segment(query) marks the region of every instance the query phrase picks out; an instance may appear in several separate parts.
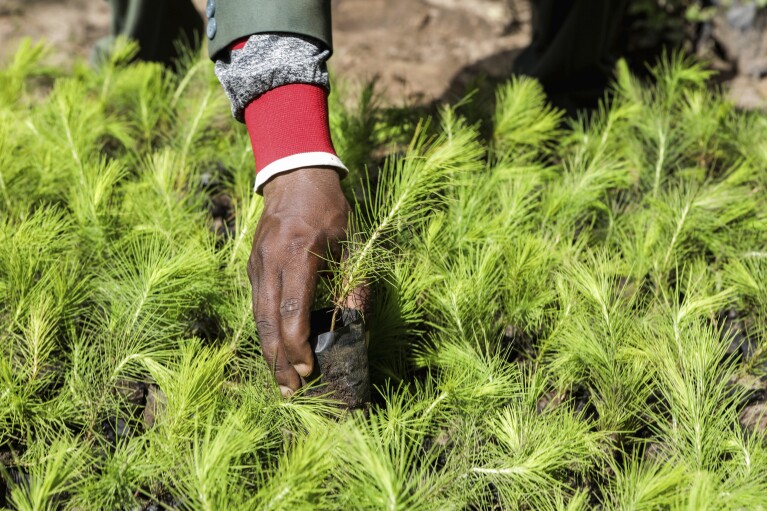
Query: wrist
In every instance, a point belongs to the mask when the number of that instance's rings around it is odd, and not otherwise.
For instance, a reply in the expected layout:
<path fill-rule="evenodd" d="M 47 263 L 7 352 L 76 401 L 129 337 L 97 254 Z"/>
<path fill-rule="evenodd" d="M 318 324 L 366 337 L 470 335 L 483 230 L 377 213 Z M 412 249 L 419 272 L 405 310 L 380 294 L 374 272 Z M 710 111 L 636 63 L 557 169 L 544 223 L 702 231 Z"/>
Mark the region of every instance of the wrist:
<path fill-rule="evenodd" d="M 339 174 L 335 168 L 327 167 L 306 167 L 292 170 L 275 176 L 262 187 L 265 209 L 272 211 L 289 211 L 294 209 L 297 202 L 305 203 L 308 196 L 315 200 L 322 200 L 327 203 L 337 202 L 347 204 L 346 200 L 341 187 Z"/>

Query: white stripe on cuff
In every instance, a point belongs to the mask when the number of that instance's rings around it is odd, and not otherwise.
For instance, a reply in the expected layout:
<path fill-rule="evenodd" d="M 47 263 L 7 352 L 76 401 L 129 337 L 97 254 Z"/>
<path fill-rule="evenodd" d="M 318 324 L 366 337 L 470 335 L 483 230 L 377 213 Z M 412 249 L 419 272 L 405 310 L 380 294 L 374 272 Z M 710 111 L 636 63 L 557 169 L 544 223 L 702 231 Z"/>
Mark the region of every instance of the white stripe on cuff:
<path fill-rule="evenodd" d="M 322 166 L 325 167 L 333 167 L 338 171 L 341 178 L 344 178 L 348 172 L 348 170 L 339 157 L 334 154 L 326 152 L 309 152 L 296 154 L 279 159 L 266 166 L 257 174 L 255 186 L 255 190 L 258 194 L 262 193 L 263 186 L 276 175 L 301 168 Z"/>

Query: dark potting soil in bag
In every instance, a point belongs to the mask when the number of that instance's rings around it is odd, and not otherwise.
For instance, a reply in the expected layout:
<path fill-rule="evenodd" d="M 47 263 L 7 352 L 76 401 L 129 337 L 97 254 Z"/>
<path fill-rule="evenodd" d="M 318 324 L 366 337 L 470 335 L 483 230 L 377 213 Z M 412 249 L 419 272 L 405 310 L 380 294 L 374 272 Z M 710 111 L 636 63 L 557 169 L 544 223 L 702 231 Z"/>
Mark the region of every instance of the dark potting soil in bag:
<path fill-rule="evenodd" d="M 317 380 L 317 384 L 307 391 L 307 395 L 325 395 L 344 404 L 348 408 L 363 408 L 370 400 L 370 381 L 367 348 L 367 337 L 364 322 L 361 314 L 354 310 L 346 310 L 337 318 L 334 331 L 330 331 L 333 313 L 333 309 L 325 309 L 312 312 L 310 342 L 315 358 L 314 372 L 307 380 L 311 382 Z"/>

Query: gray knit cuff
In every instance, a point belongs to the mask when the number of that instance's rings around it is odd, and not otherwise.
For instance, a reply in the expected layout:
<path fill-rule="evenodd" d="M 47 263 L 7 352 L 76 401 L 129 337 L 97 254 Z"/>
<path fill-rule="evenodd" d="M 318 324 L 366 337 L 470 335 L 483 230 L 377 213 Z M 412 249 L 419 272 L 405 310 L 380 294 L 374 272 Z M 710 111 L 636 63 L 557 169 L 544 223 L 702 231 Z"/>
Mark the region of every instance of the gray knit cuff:
<path fill-rule="evenodd" d="M 215 73 L 230 101 L 233 117 L 244 123 L 244 109 L 252 101 L 270 90 L 285 85 L 298 83 L 316 85 L 329 89 L 329 81 L 326 63 L 332 52 L 321 43 L 310 38 L 290 34 L 273 33 L 251 35 L 243 48 L 230 52 L 222 51 L 215 65 Z"/>

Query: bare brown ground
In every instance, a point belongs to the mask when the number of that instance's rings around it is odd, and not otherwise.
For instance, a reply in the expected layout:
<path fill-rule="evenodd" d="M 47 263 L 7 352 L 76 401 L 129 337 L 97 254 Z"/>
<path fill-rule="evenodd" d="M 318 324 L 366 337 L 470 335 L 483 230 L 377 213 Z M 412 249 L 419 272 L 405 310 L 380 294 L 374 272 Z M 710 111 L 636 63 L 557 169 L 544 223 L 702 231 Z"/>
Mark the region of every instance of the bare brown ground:
<path fill-rule="evenodd" d="M 375 78 L 384 97 L 397 106 L 429 103 L 435 99 L 457 99 L 477 75 L 501 80 L 509 75 L 514 57 L 530 40 L 530 9 L 528 0 L 332 0 L 334 16 L 335 54 L 331 62 L 336 74 L 346 82 L 362 83 Z M 46 39 L 54 48 L 48 63 L 64 66 L 77 58 L 87 59 L 92 45 L 109 32 L 110 12 L 107 0 L 0 0 L 0 64 L 11 57 L 23 38 Z M 731 96 L 741 107 L 764 107 L 767 102 L 767 80 L 748 72 L 748 65 L 743 64 L 739 73 L 727 78 Z M 732 40 L 735 46 L 750 46 L 762 56 L 766 37 L 758 41 Z M 193 0 L 199 11 L 203 10 L 205 0 Z"/>
<path fill-rule="evenodd" d="M 429 101 L 443 96 L 456 78 L 460 82 L 466 69 L 479 63 L 476 71 L 499 77 L 508 75 L 514 54 L 528 43 L 529 37 L 529 9 L 526 2 L 518 0 L 519 8 L 509 8 L 505 0 L 333 0 L 335 49 L 332 66 L 337 75 L 347 81 L 360 83 L 376 78 L 380 89 L 387 98 L 408 103 Z M 109 32 L 110 14 L 109 3 L 104 0 L 0 0 L 0 63 L 11 57 L 23 38 L 45 39 L 55 47 L 49 61 L 53 64 L 68 64 L 77 58 L 87 59 L 93 44 Z M 202 11 L 206 0 L 194 0 L 196 6 Z"/>
<path fill-rule="evenodd" d="M 46 39 L 54 48 L 49 61 L 53 64 L 67 64 L 77 57 L 87 58 L 94 42 L 108 34 L 110 21 L 110 11 L 108 2 L 101 0 L 0 0 L 0 62 L 5 62 L 13 55 L 22 39 L 28 36 L 34 40 Z"/>

